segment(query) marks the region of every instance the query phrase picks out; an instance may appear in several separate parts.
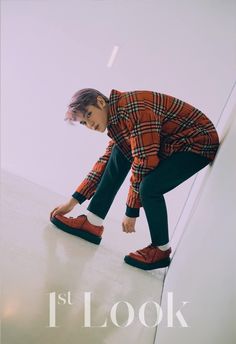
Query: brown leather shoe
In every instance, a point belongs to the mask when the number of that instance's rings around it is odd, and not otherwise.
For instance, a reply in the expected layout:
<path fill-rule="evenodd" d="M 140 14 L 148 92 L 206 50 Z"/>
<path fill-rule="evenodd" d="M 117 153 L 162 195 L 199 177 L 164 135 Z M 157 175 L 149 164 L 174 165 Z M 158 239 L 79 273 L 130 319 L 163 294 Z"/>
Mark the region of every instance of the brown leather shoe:
<path fill-rule="evenodd" d="M 95 244 L 99 244 L 102 238 L 102 235 L 104 228 L 103 226 L 96 226 L 92 224 L 87 220 L 87 216 L 85 215 L 81 215 L 76 218 L 70 217 L 69 218 L 62 215 L 57 214 L 55 217 L 50 217 L 50 221 L 59 228 L 66 232 L 71 234 L 82 238 Z"/>
<path fill-rule="evenodd" d="M 166 267 L 170 264 L 170 258 L 169 256 L 171 252 L 171 248 L 165 251 L 160 250 L 158 247 L 154 246 L 152 244 L 148 246 L 133 253 L 133 252 L 129 253 L 124 259 L 127 264 L 137 267 L 144 270 L 149 270 Z"/>

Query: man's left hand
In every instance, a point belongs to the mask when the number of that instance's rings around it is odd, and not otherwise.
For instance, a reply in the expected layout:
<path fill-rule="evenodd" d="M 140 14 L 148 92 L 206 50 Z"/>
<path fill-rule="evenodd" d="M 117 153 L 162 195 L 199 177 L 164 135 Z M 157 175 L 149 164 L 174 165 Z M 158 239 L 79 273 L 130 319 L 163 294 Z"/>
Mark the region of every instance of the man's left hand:
<path fill-rule="evenodd" d="M 125 216 L 122 223 L 123 232 L 129 233 L 134 232 L 135 232 L 135 228 L 136 218 L 131 218 L 127 216 Z"/>

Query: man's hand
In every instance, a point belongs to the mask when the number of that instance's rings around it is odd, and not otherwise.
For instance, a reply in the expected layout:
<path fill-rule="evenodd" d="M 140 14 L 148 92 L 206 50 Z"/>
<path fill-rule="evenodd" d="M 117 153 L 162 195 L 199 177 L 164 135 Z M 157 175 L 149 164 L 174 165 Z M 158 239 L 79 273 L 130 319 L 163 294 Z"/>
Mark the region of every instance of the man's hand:
<path fill-rule="evenodd" d="M 134 232 L 135 232 L 135 226 L 136 218 L 131 218 L 127 216 L 125 216 L 122 223 L 123 232 L 129 233 Z"/>
<path fill-rule="evenodd" d="M 50 214 L 50 218 L 53 217 L 58 214 L 64 215 L 71 211 L 75 206 L 77 203 L 78 205 L 78 201 L 73 198 L 71 198 L 70 201 L 64 204 L 62 204 L 53 209 Z"/>

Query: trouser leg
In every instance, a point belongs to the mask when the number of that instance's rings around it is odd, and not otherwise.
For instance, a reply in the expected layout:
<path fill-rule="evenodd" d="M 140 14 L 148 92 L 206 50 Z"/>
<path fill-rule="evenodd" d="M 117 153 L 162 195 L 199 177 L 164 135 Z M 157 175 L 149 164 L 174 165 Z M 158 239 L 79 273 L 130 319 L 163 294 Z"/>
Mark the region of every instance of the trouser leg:
<path fill-rule="evenodd" d="M 160 162 L 158 166 L 144 177 L 140 185 L 140 197 L 146 215 L 152 242 L 153 245 L 161 246 L 169 242 L 167 209 L 163 194 L 164 194 L 173 189 L 196 173 L 211 162 L 206 158 L 191 152 L 178 152 L 173 154 L 168 158 Z"/>
<path fill-rule="evenodd" d="M 126 158 L 116 145 L 112 148 L 112 152 L 106 167 L 99 184 L 93 197 L 87 209 L 91 212 L 104 219 L 106 216 L 116 195 L 118 191 L 125 179 L 130 169 L 131 164 Z"/>

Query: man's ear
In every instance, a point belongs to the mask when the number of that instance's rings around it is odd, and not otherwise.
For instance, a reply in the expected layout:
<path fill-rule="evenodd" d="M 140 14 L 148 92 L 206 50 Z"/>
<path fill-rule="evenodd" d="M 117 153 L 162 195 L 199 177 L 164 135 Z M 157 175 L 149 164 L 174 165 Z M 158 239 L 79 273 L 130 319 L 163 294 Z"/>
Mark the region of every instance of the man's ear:
<path fill-rule="evenodd" d="M 97 99 L 97 103 L 100 108 L 100 105 L 103 109 L 105 107 L 106 103 L 104 99 L 102 98 L 104 97 L 98 96 Z"/>

